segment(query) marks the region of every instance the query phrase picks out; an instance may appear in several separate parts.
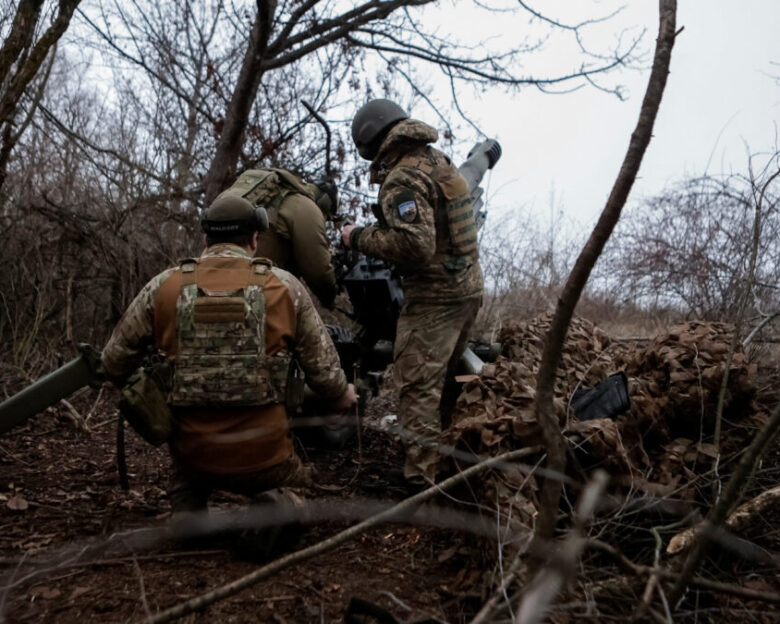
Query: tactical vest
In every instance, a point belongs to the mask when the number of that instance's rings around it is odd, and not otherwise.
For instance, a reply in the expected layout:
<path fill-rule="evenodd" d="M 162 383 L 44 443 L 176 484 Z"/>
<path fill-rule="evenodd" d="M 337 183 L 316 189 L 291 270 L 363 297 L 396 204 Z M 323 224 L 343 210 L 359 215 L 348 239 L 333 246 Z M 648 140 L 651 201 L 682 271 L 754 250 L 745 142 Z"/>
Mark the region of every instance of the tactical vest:
<path fill-rule="evenodd" d="M 444 207 L 436 206 L 437 255 L 476 258 L 478 254 L 477 228 L 472 207 L 471 195 L 466 181 L 446 156 L 435 151 L 435 155 L 408 155 L 401 158 L 395 165 L 415 168 L 423 172 L 433 180 L 440 191 Z"/>
<path fill-rule="evenodd" d="M 235 258 L 235 270 L 246 270 L 246 287 L 228 291 L 207 290 L 199 285 L 197 277 L 198 259 L 188 259 L 181 264 L 182 286 L 176 305 L 176 332 L 177 346 L 172 389 L 168 401 L 174 406 L 207 406 L 218 407 L 259 406 L 284 402 L 287 379 L 292 355 L 285 349 L 272 356 L 266 354 L 266 336 L 267 314 L 264 293 L 264 286 L 270 274 L 270 263 L 266 260 L 258 258 L 252 260 Z"/>

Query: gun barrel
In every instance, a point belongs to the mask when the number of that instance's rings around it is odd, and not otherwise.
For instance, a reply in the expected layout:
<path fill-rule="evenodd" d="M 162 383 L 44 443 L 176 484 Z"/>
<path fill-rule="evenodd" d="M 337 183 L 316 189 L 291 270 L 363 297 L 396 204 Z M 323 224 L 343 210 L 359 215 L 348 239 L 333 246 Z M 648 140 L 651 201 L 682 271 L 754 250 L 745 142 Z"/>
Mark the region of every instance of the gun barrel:
<path fill-rule="evenodd" d="M 484 365 L 484 361 L 480 357 L 476 355 L 472 349 L 467 347 L 461 357 L 461 364 L 468 374 L 480 374 Z"/>
<path fill-rule="evenodd" d="M 94 381 L 98 376 L 98 354 L 87 347 L 82 346 L 82 354 L 54 371 L 37 380 L 31 385 L 3 402 L 0 406 L 0 434 L 5 433 L 61 399 L 66 397 L 82 387 Z"/>
<path fill-rule="evenodd" d="M 499 143 L 493 139 L 488 139 L 475 145 L 469 153 L 467 159 L 458 169 L 468 183 L 469 190 L 473 193 L 478 186 L 487 170 L 492 168 L 500 158 L 502 153 Z"/>

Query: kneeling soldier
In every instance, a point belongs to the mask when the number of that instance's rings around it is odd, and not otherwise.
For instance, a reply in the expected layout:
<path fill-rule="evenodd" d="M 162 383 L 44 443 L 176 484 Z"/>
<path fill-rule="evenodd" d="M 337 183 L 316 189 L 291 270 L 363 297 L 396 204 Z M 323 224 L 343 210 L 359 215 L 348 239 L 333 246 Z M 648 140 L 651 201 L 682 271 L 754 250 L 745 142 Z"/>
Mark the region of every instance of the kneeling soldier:
<path fill-rule="evenodd" d="M 269 227 L 265 210 L 234 194 L 222 193 L 206 211 L 201 224 L 206 237 L 206 248 L 199 258 L 187 260 L 153 278 L 131 303 L 102 353 L 102 364 L 109 378 L 120 384 L 135 371 L 150 344 L 163 353 L 173 365 L 172 383 L 167 396 L 174 424 L 169 444 L 174 468 L 169 494 L 173 512 L 205 510 L 210 491 L 219 489 L 252 495 L 280 486 L 305 483 L 307 476 L 294 450 L 285 405 L 286 385 L 293 358 L 300 364 L 309 386 L 324 399 L 332 399 L 336 410 L 347 409 L 357 401 L 353 385 L 348 384 L 336 351 L 304 287 L 295 277 L 262 258 L 254 258 L 259 233 Z"/>

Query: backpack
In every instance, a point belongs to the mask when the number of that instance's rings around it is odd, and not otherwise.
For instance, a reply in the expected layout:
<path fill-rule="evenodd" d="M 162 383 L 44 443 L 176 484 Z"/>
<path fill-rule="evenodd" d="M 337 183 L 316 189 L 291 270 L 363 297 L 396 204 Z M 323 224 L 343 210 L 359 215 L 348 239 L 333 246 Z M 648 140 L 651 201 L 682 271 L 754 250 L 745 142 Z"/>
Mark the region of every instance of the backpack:
<path fill-rule="evenodd" d="M 268 214 L 270 227 L 275 228 L 280 205 L 287 196 L 294 193 L 302 194 L 316 202 L 316 197 L 306 187 L 300 178 L 286 170 L 277 168 L 253 169 L 244 171 L 230 187 L 222 193 L 236 194 L 248 200 L 254 205 L 261 205 L 265 207 Z"/>

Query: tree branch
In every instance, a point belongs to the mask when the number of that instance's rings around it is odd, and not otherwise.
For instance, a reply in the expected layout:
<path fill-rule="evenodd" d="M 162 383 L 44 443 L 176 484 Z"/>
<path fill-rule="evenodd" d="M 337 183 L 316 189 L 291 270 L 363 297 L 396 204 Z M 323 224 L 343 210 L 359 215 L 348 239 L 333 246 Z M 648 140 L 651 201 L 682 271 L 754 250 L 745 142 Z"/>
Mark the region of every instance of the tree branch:
<path fill-rule="evenodd" d="M 346 529 L 327 539 L 302 550 L 289 554 L 258 569 L 232 582 L 216 588 L 204 594 L 178 604 L 163 611 L 146 621 L 149 624 L 160 624 L 177 619 L 237 593 L 286 568 L 332 550 L 376 525 L 412 516 L 420 505 L 440 493 L 497 464 L 513 461 L 539 451 L 538 446 L 514 451 L 488 459 L 465 470 L 411 497 L 404 500 L 390 508 Z"/>
<path fill-rule="evenodd" d="M 660 0 L 659 30 L 653 66 L 635 130 L 632 134 L 628 150 L 606 205 L 589 239 L 580 254 L 560 296 L 554 317 L 547 337 L 537 378 L 535 410 L 548 453 L 547 468 L 554 471 L 565 472 L 565 445 L 553 405 L 555 377 L 569 325 L 578 301 L 593 268 L 617 222 L 637 174 L 645 151 L 650 141 L 655 120 L 666 84 L 675 36 L 676 0 Z M 536 528 L 536 537 L 546 540 L 551 538 L 554 531 L 562 485 L 558 481 L 547 479 L 543 484 L 540 500 L 540 510 Z"/>
<path fill-rule="evenodd" d="M 217 145 L 216 152 L 206 177 L 206 192 L 205 201 L 208 205 L 225 186 L 226 182 L 233 174 L 236 162 L 241 151 L 242 137 L 247 124 L 248 117 L 264 71 L 262 67 L 266 52 L 277 0 L 258 0 L 258 9 L 240 72 L 225 117 L 224 125 Z"/>
<path fill-rule="evenodd" d="M 762 455 L 780 429 L 780 405 L 778 405 L 766 425 L 759 431 L 750 445 L 745 451 L 724 490 L 722 495 L 713 507 L 702 525 L 702 530 L 686 560 L 680 576 L 672 590 L 669 598 L 673 608 L 677 606 L 699 565 L 708 552 L 714 532 L 718 530 L 723 523 L 729 511 L 737 501 L 744 483 L 751 472 L 756 462 Z"/>

